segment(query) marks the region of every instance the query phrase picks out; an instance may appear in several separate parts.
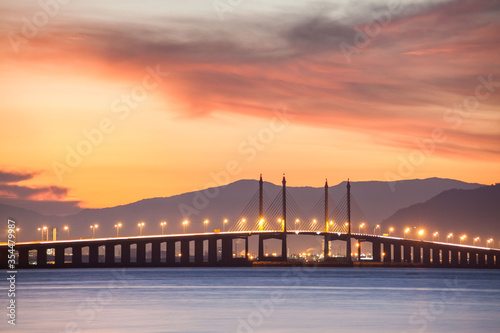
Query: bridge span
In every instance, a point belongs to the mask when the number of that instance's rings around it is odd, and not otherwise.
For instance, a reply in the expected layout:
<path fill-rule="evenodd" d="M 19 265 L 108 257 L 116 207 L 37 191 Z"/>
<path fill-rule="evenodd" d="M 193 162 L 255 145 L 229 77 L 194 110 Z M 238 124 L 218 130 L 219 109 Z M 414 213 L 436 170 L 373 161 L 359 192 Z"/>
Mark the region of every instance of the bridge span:
<path fill-rule="evenodd" d="M 392 237 L 354 233 L 350 235 L 346 233 L 298 231 L 283 232 L 258 231 L 244 232 L 227 232 L 104 238 L 16 243 L 14 251 L 9 252 L 8 244 L 0 244 L 0 268 L 7 269 L 8 255 L 15 254 L 16 268 L 85 268 L 112 267 L 156 267 L 249 266 L 255 261 L 289 261 L 286 251 L 279 256 L 266 256 L 263 250 L 263 242 L 272 238 L 284 241 L 288 235 L 306 235 L 320 237 L 324 240 L 323 262 L 338 262 L 344 264 L 360 261 L 361 255 L 361 243 L 372 243 L 371 259 L 362 261 L 375 263 L 416 264 L 420 267 L 467 268 L 500 268 L 500 250 L 488 248 L 427 241 L 413 240 Z M 331 257 L 328 248 L 332 241 L 352 242 L 357 251 L 343 257 Z M 259 256 L 253 260 L 248 255 L 248 241 L 251 236 L 259 237 Z M 245 244 L 244 256 L 238 257 L 234 250 L 233 241 L 243 239 Z"/>
<path fill-rule="evenodd" d="M 269 199 L 263 189 L 263 181 L 261 175 L 258 190 L 233 226 L 226 232 L 208 232 L 201 233 L 102 238 L 31 242 L 12 244 L 0 243 L 0 268 L 103 267 L 165 267 L 188 266 L 249 266 L 255 261 L 266 262 L 289 262 L 287 237 L 291 235 L 321 237 L 324 243 L 322 261 L 326 263 L 348 265 L 361 259 L 362 244 L 371 243 L 370 259 L 362 261 L 377 264 L 418 264 L 418 266 L 439 267 L 500 268 L 500 249 L 376 235 L 351 232 L 351 206 L 355 207 L 352 212 L 364 215 L 351 194 L 351 184 L 347 181 L 347 194 L 337 206 L 332 202 L 327 182 L 325 182 L 324 194 L 309 216 L 322 216 L 323 220 L 304 216 L 297 204 L 286 190 L 286 180 L 283 174 L 282 189 L 273 201 Z M 272 238 L 281 242 L 281 254 L 268 256 L 264 250 L 264 243 Z M 332 257 L 330 249 L 333 242 L 343 242 L 345 250 L 344 256 Z M 258 237 L 258 255 L 254 258 L 249 256 L 249 237 Z M 240 240 L 244 241 L 244 251 L 236 252 L 234 248 Z"/>

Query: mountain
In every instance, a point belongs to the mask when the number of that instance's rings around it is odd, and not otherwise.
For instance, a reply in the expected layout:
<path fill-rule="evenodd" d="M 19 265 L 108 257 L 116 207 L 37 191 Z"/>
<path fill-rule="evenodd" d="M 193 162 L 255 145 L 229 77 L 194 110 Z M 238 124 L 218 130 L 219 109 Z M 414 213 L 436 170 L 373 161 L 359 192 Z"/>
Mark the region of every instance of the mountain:
<path fill-rule="evenodd" d="M 460 235 L 468 234 L 467 244 L 473 244 L 472 239 L 477 236 L 481 237 L 481 242 L 484 246 L 486 238 L 494 238 L 496 242 L 500 239 L 500 184 L 485 186 L 473 190 L 454 189 L 445 191 L 422 203 L 415 204 L 399 210 L 391 216 L 383 221 L 384 225 L 390 225 L 401 230 L 406 227 L 421 226 L 430 232 L 435 230 L 439 230 L 441 234 L 440 236 L 442 241 L 446 240 L 446 236 L 449 232 L 454 233 L 454 241 L 458 243 Z"/>
<path fill-rule="evenodd" d="M 63 226 L 69 226 L 71 238 L 92 237 L 90 225 L 97 224 L 96 237 L 107 237 L 116 235 L 115 224 L 119 221 L 124 223 L 119 235 L 135 235 L 139 234 L 138 222 L 143 220 L 146 224 L 142 234 L 157 234 L 161 232 L 159 221 L 167 220 L 166 233 L 182 233 L 182 222 L 186 217 L 189 221 L 187 232 L 199 232 L 204 230 L 203 220 L 210 219 L 208 230 L 216 228 L 223 229 L 222 220 L 229 219 L 228 227 L 236 220 L 244 210 L 247 204 L 258 191 L 258 180 L 241 180 L 227 185 L 163 198 L 151 198 L 125 205 L 99 209 L 85 209 L 76 214 L 63 216 L 47 216 L 5 205 L 0 206 L 1 217 L 10 217 L 18 220 L 22 231 L 20 235 L 22 241 L 40 239 L 37 228 L 44 225 L 62 230 Z M 454 189 L 475 189 L 483 185 L 466 183 L 449 179 L 429 178 L 431 179 L 398 181 L 391 183 L 375 181 L 361 182 L 351 182 L 351 194 L 367 218 L 370 228 L 387 218 L 399 209 L 428 200 L 445 190 Z M 307 217 L 324 192 L 323 187 L 287 187 L 288 192 Z M 330 195 L 337 204 L 346 194 L 346 182 L 330 187 Z M 282 187 L 265 181 L 264 190 L 271 201 L 280 192 Z M 67 233 L 59 231 L 58 238 L 67 238 Z"/>

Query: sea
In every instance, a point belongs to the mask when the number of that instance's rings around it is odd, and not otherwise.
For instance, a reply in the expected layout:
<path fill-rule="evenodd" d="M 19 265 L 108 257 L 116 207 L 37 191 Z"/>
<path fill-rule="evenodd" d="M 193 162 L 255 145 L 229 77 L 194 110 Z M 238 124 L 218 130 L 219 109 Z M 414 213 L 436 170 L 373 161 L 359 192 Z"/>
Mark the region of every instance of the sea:
<path fill-rule="evenodd" d="M 298 266 L 274 268 L 175 268 L 49 269 L 19 270 L 16 275 L 16 315 L 15 326 L 7 323 L 8 317 L 4 314 L 0 331 L 11 332 L 213 332 L 373 332 L 396 332 L 400 333 L 421 332 L 500 332 L 500 270 L 400 268 L 335 268 Z M 3 312 L 8 313 L 8 284 L 5 282 L 1 297 Z"/>

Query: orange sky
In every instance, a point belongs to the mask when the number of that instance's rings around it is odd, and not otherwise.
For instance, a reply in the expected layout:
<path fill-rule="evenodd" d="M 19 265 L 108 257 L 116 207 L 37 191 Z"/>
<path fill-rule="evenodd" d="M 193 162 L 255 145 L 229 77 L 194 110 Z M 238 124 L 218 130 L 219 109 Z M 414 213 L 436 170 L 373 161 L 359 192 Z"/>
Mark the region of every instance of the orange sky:
<path fill-rule="evenodd" d="M 103 4 L 93 1 L 42 8 L 36 0 L 21 4 L 0 4 L 0 60 L 1 80 L 0 202 L 27 207 L 33 201 L 46 202 L 51 212 L 60 213 L 74 211 L 75 207 L 107 207 L 151 197 L 171 195 L 246 178 L 256 179 L 262 171 L 266 180 L 277 183 L 286 171 L 289 186 L 321 186 L 325 176 L 334 184 L 348 178 L 355 180 L 386 180 L 440 177 L 487 184 L 498 182 L 500 171 L 500 4 L 489 1 L 420 1 L 395 8 L 382 1 L 375 5 L 369 3 L 323 2 L 244 2 L 234 7 L 214 8 L 213 2 L 144 2 L 140 7 L 131 1 Z"/>

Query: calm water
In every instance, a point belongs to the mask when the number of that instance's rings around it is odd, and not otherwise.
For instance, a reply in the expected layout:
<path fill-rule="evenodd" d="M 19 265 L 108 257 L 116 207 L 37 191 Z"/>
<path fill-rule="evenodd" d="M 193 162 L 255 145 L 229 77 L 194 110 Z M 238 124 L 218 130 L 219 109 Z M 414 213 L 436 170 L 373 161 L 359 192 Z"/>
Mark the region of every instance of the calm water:
<path fill-rule="evenodd" d="M 16 332 L 496 332 L 500 332 L 500 271 L 481 270 L 308 268 L 257 268 L 225 269 L 181 268 L 175 269 L 118 269 L 30 270 L 18 272 L 17 283 L 18 319 L 15 327 L 6 324 L 5 315 L 0 326 L 0 330 Z"/>

